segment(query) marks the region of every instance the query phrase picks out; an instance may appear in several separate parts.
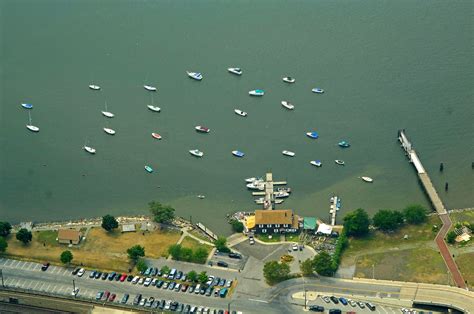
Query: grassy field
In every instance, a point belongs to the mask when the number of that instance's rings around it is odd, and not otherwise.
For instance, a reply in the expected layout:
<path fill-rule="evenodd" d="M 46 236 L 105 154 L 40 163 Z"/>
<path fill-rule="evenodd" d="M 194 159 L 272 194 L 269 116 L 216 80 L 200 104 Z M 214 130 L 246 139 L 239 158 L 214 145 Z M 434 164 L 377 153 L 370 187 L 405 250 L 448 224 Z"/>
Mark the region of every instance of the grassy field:
<path fill-rule="evenodd" d="M 355 277 L 372 278 L 373 274 L 376 279 L 380 279 L 406 281 L 446 284 L 448 279 L 447 273 L 447 269 L 442 258 L 438 252 L 432 249 L 426 248 L 418 248 L 414 249 L 410 249 L 393 252 L 388 252 L 364 255 L 357 258 Z"/>
<path fill-rule="evenodd" d="M 269 238 L 268 235 L 257 235 L 255 236 L 258 240 L 269 243 L 279 242 L 280 240 L 280 235 L 273 235 L 272 238 Z"/>
<path fill-rule="evenodd" d="M 181 243 L 182 247 L 190 248 L 194 250 L 200 247 L 204 248 L 209 252 L 211 251 L 212 247 L 206 244 L 202 244 L 195 239 L 188 236 L 186 236 Z"/>
<path fill-rule="evenodd" d="M 467 211 L 452 213 L 451 212 L 450 217 L 453 223 L 454 224 L 458 222 L 469 222 L 470 224 L 474 224 L 474 211 L 470 210 L 472 211 Z"/>
<path fill-rule="evenodd" d="M 80 248 L 70 248 L 66 245 L 61 245 L 56 242 L 57 232 L 53 231 L 49 231 L 33 232 L 33 241 L 26 246 L 15 239 L 14 234 L 8 237 L 8 243 L 7 254 L 14 257 L 42 262 L 47 261 L 60 264 L 59 257 L 62 251 L 69 250 L 73 253 L 74 257 L 73 264 L 106 270 L 125 271 L 129 269 L 129 263 L 126 252 L 129 247 L 138 244 L 145 247 L 146 256 L 158 258 L 167 251 L 168 246 L 177 242 L 180 237 L 179 232 L 167 232 L 159 231 L 140 233 L 142 232 L 123 233 L 116 231 L 108 233 L 101 228 L 92 228 L 86 239 L 82 244 Z"/>
<path fill-rule="evenodd" d="M 468 285 L 472 290 L 474 287 L 474 270 L 473 266 L 474 256 L 474 252 L 472 252 L 468 253 L 462 254 L 456 257 L 456 262 L 463 276 L 464 280 L 466 280 Z"/>

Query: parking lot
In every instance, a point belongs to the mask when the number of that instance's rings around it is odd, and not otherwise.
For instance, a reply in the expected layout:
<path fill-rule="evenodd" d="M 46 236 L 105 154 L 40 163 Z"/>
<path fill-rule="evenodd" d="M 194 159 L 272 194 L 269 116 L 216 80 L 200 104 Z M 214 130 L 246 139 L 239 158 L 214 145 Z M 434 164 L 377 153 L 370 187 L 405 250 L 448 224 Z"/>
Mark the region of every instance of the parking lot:
<path fill-rule="evenodd" d="M 210 261 L 214 267 L 214 265 L 218 266 L 218 262 L 224 262 L 228 265 L 227 268 L 239 271 L 243 269 L 248 259 L 248 256 L 240 254 L 239 254 L 241 258 L 232 258 L 226 253 L 224 253 L 216 252 L 212 257 Z"/>

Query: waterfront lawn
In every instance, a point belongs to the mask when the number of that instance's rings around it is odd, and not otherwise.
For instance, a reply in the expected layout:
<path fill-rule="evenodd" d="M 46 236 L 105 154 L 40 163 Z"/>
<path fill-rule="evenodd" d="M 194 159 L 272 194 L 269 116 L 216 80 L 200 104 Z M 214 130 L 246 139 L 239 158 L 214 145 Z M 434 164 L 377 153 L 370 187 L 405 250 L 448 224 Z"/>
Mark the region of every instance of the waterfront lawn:
<path fill-rule="evenodd" d="M 200 247 L 204 248 L 205 249 L 209 252 L 211 251 L 212 247 L 206 244 L 201 243 L 195 239 L 188 236 L 186 236 L 181 243 L 182 248 L 183 247 L 192 249 L 193 251 Z"/>
<path fill-rule="evenodd" d="M 467 281 L 468 286 L 472 289 L 474 288 L 474 269 L 473 265 L 474 257 L 474 252 L 470 252 L 470 253 L 461 254 L 456 257 L 456 262 L 465 281 Z"/>
<path fill-rule="evenodd" d="M 372 278 L 373 274 L 375 279 L 380 279 L 402 281 L 420 282 L 429 283 L 446 284 L 448 279 L 447 273 L 447 269 L 442 258 L 438 252 L 429 248 L 417 248 L 405 250 L 363 255 L 357 258 L 356 266 L 355 277 Z"/>

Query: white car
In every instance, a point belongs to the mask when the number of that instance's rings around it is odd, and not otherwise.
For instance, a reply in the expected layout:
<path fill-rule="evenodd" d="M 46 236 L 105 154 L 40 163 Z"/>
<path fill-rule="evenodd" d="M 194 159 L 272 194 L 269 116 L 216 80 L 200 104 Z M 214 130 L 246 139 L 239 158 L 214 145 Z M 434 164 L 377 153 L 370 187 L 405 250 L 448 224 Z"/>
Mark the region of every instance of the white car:
<path fill-rule="evenodd" d="M 135 276 L 132 280 L 132 284 L 137 284 L 140 279 L 140 277 L 139 276 Z"/>
<path fill-rule="evenodd" d="M 173 301 L 169 300 L 167 301 L 166 301 L 164 309 L 167 310 L 169 310 L 171 305 L 171 302 Z"/>
<path fill-rule="evenodd" d="M 298 245 L 297 244 L 293 244 L 292 247 L 293 251 L 298 251 Z"/>
<path fill-rule="evenodd" d="M 146 278 L 142 277 L 138 280 L 138 284 L 141 285 L 143 285 L 145 280 L 145 279 Z"/>
<path fill-rule="evenodd" d="M 151 284 L 152 278 L 148 277 L 144 280 L 144 286 L 148 286 L 147 287 Z"/>
<path fill-rule="evenodd" d="M 352 307 L 354 307 L 358 304 L 353 300 L 349 299 L 348 302 Z"/>
<path fill-rule="evenodd" d="M 324 302 L 329 303 L 330 303 L 330 301 L 329 297 L 325 296 L 320 297 L 322 298 Z"/>
<path fill-rule="evenodd" d="M 225 286 L 225 287 L 230 288 L 233 282 L 232 280 L 228 280 Z"/>
<path fill-rule="evenodd" d="M 207 281 L 206 284 L 207 285 L 209 286 L 213 281 L 215 277 L 211 275 L 212 276 L 209 276 Z"/>
<path fill-rule="evenodd" d="M 84 275 L 85 271 L 85 270 L 86 269 L 82 268 L 78 271 L 77 275 L 78 277 L 82 277 Z"/>

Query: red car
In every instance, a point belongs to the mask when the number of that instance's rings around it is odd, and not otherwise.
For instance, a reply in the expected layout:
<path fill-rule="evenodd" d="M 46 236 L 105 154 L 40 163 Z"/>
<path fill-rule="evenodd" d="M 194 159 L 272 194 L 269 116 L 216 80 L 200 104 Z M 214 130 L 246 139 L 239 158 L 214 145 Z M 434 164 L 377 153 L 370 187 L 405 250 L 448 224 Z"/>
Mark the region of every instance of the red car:
<path fill-rule="evenodd" d="M 127 274 L 125 273 L 123 273 L 120 278 L 120 282 L 124 282 L 127 278 Z"/>
<path fill-rule="evenodd" d="M 113 302 L 115 300 L 116 296 L 116 294 L 111 294 L 109 298 L 108 299 L 109 302 Z"/>
<path fill-rule="evenodd" d="M 109 298 L 110 294 L 110 292 L 109 291 L 105 291 L 104 295 L 104 299 L 107 300 Z"/>

